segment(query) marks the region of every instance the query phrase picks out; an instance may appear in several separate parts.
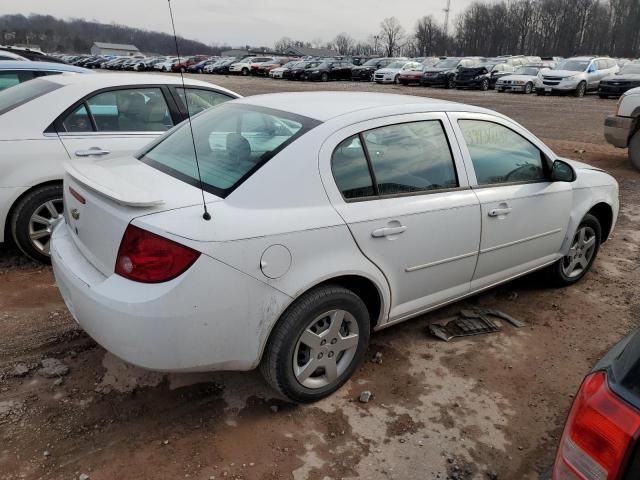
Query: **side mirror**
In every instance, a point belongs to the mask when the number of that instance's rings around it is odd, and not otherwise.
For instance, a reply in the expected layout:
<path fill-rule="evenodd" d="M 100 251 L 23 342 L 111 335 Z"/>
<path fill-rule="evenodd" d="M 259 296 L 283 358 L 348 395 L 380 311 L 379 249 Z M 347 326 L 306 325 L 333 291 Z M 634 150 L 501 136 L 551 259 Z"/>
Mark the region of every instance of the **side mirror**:
<path fill-rule="evenodd" d="M 555 160 L 552 166 L 551 173 L 551 181 L 558 182 L 572 182 L 576 180 L 576 175 L 575 171 L 571 165 L 564 161 L 560 160 Z"/>

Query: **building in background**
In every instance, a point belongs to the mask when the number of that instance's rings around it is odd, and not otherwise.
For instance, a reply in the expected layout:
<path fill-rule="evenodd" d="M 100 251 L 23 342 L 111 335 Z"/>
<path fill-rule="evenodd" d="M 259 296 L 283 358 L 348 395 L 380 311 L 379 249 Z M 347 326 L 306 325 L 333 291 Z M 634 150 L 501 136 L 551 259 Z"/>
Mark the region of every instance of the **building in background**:
<path fill-rule="evenodd" d="M 289 46 L 283 53 L 290 56 L 305 57 L 335 57 L 339 53 L 331 49 L 323 48 L 309 48 L 305 47 Z"/>
<path fill-rule="evenodd" d="M 94 42 L 91 48 L 91 55 L 114 55 L 121 56 L 134 55 L 141 54 L 139 50 L 136 46 L 132 45 L 124 44 L 117 44 L 98 42 Z"/>

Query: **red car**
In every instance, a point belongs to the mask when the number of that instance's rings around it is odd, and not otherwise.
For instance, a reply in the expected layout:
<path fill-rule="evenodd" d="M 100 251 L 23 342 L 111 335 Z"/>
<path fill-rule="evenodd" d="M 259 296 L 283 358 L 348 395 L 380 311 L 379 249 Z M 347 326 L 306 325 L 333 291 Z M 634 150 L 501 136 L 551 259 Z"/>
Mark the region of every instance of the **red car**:
<path fill-rule="evenodd" d="M 172 67 L 172 72 L 186 72 L 189 67 L 200 62 L 205 60 L 209 58 L 208 56 L 204 55 L 197 55 L 182 59 L 181 63 L 175 63 Z"/>
<path fill-rule="evenodd" d="M 420 84 L 422 78 L 424 66 L 415 69 L 405 70 L 401 72 L 398 79 L 399 83 L 403 85 L 416 84 Z"/>
<path fill-rule="evenodd" d="M 291 60 L 288 58 L 276 58 L 276 59 L 251 66 L 251 72 L 253 75 L 264 76 L 269 76 L 269 72 L 274 68 L 278 68 L 289 62 Z"/>
<path fill-rule="evenodd" d="M 602 359 L 585 379 L 575 399 L 567 421 L 557 454 L 552 476 L 553 480 L 640 480 L 640 330 L 637 330 L 617 345 Z"/>

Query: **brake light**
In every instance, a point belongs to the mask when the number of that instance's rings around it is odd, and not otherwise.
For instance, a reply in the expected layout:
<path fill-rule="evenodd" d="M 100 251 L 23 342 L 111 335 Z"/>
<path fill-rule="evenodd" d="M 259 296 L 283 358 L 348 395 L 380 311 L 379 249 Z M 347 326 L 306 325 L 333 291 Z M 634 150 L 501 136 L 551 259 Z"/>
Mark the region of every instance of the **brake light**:
<path fill-rule="evenodd" d="M 554 466 L 553 480 L 620 480 L 636 439 L 640 433 L 640 413 L 628 404 L 609 389 L 606 372 L 597 372 L 587 377 L 583 383 L 573 405 L 566 424 Z"/>
<path fill-rule="evenodd" d="M 186 271 L 200 256 L 200 252 L 130 224 L 124 234 L 119 249 L 116 261 L 115 273 L 131 280 L 144 283 L 160 283 L 174 279 Z"/>

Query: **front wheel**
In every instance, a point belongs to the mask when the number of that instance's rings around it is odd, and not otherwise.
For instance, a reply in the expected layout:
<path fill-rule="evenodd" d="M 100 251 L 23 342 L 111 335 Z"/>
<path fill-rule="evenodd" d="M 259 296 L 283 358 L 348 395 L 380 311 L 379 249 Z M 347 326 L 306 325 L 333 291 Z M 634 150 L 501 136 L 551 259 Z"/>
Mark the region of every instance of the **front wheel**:
<path fill-rule="evenodd" d="M 574 93 L 575 97 L 581 98 L 584 97 L 584 96 L 586 92 L 586 84 L 585 82 L 581 82 L 577 87 Z"/>
<path fill-rule="evenodd" d="M 16 205 L 11 220 L 11 233 L 16 244 L 23 253 L 34 260 L 43 263 L 50 263 L 50 242 L 53 229 L 62 216 L 63 212 L 63 192 L 62 185 L 49 185 L 35 190 L 25 196 Z"/>
<path fill-rule="evenodd" d="M 446 82 L 445 87 L 445 88 L 449 89 L 453 89 L 456 88 L 456 83 L 454 78 L 453 77 L 449 77 Z"/>
<path fill-rule="evenodd" d="M 636 169 L 640 170 L 640 131 L 639 129 L 632 137 L 629 143 L 628 149 L 629 155 L 631 162 Z"/>
<path fill-rule="evenodd" d="M 487 79 L 483 79 L 480 86 L 480 90 L 483 91 L 488 91 L 489 87 L 489 80 Z"/>
<path fill-rule="evenodd" d="M 584 277 L 591 267 L 598 253 L 601 242 L 601 227 L 599 221 L 593 216 L 587 213 L 577 229 L 571 244 L 568 254 L 551 266 L 550 271 L 552 277 L 552 281 L 558 286 L 568 286 L 574 284 Z"/>
<path fill-rule="evenodd" d="M 243 68 L 241 72 L 242 75 L 244 76 L 248 76 L 249 74 L 249 70 L 247 68 Z"/>
<path fill-rule="evenodd" d="M 396 84 L 396 85 L 400 84 L 400 80 L 399 75 L 396 75 L 395 79 L 394 77 L 394 84 Z"/>
<path fill-rule="evenodd" d="M 307 293 L 294 302 L 281 318 L 272 333 L 261 362 L 261 370 L 267 382 L 278 392 L 292 401 L 302 403 L 314 402 L 327 396 L 339 389 L 351 376 L 363 360 L 369 342 L 370 328 L 369 314 L 363 301 L 351 291 L 337 285 L 327 285 L 315 289 Z"/>
<path fill-rule="evenodd" d="M 321 81 L 324 82 L 328 82 L 329 78 L 328 74 L 326 73 L 322 73 L 321 77 Z"/>
<path fill-rule="evenodd" d="M 533 86 L 532 83 L 528 82 L 525 86 L 524 93 L 528 95 L 529 94 L 531 94 L 533 90 Z"/>

